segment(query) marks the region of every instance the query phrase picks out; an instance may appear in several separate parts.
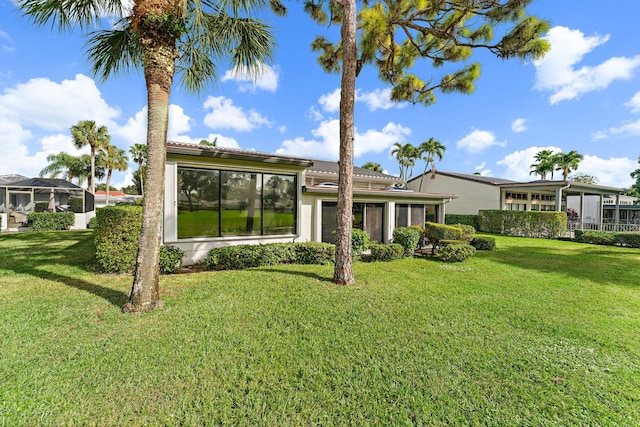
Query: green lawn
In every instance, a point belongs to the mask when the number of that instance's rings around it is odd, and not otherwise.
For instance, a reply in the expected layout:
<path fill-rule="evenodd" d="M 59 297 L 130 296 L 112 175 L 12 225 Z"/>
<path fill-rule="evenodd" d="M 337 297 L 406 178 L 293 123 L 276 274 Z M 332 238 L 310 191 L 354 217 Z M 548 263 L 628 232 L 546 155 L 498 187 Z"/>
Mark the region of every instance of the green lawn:
<path fill-rule="evenodd" d="M 90 232 L 67 232 L 0 235 L 0 425 L 338 425 L 562 425 L 640 425 L 640 250 L 497 236 L 498 251 L 480 253 L 463 264 L 445 264 L 426 259 L 407 259 L 390 263 L 355 263 L 356 285 L 342 288 L 331 283 L 332 267 L 291 265 L 250 270 L 184 274 L 161 277 L 163 308 L 145 315 L 121 315 L 132 280 L 128 276 L 96 275 L 92 265 L 92 236 Z"/>

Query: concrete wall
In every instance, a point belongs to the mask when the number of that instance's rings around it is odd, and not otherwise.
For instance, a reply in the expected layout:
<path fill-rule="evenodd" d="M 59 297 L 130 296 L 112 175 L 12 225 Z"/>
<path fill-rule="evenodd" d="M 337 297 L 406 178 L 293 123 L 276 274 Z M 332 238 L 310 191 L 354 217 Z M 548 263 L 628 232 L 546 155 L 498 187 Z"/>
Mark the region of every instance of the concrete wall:
<path fill-rule="evenodd" d="M 446 204 L 446 214 L 477 214 L 479 210 L 496 209 L 500 209 L 500 188 L 495 186 L 443 175 L 436 173 L 435 177 L 431 179 L 431 175 L 425 176 L 420 191 L 420 178 L 416 179 L 408 183 L 408 188 L 417 191 L 433 193 L 446 193 L 459 195 L 457 198 Z"/>

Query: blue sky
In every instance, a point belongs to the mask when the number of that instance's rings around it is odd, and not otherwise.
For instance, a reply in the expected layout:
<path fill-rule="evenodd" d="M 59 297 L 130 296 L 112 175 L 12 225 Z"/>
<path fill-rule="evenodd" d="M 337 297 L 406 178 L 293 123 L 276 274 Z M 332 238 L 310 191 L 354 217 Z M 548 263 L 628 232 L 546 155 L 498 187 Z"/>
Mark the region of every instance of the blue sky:
<path fill-rule="evenodd" d="M 389 153 L 394 142 L 418 144 L 433 137 L 448 147 L 443 160 L 436 166 L 442 170 L 486 175 L 524 181 L 536 179 L 529 173 L 534 154 L 545 147 L 563 151 L 578 150 L 585 158 L 578 171 L 596 176 L 603 185 L 626 187 L 632 183 L 629 173 L 636 168 L 640 149 L 640 41 L 636 28 L 640 7 L 638 0 L 620 0 L 604 7 L 601 0 L 535 0 L 528 11 L 551 22 L 552 28 L 547 36 L 553 49 L 539 62 L 501 61 L 480 50 L 471 57 L 483 67 L 473 95 L 437 94 L 437 104 L 428 107 L 388 102 L 388 87 L 377 79 L 375 69 L 365 69 L 357 81 L 355 165 L 370 161 L 380 163 L 387 172 L 398 175 L 397 161 Z M 127 150 L 132 144 L 146 141 L 146 95 L 142 74 L 123 74 L 103 84 L 92 77 L 83 49 L 85 39 L 78 33 L 63 33 L 48 27 L 34 27 L 18 14 L 11 0 L 0 0 L 0 136 L 2 143 L 0 174 L 16 173 L 35 177 L 46 164 L 46 155 L 63 151 L 79 154 L 71 143 L 69 128 L 81 120 L 93 120 L 109 129 L 114 144 Z M 267 17 L 275 29 L 278 45 L 274 60 L 257 82 L 246 81 L 221 64 L 221 80 L 209 91 L 196 95 L 184 92 L 175 84 L 171 99 L 169 140 L 192 142 L 218 137 L 218 145 L 329 160 L 338 160 L 338 111 L 340 75 L 323 74 L 309 45 L 317 34 L 334 34 L 337 29 L 318 26 L 302 12 L 300 3 L 292 2 L 287 19 Z M 132 161 L 129 173 L 116 173 L 111 182 L 117 186 L 131 182 L 131 173 L 136 167 Z M 440 75 L 426 63 L 417 72 L 425 78 Z M 423 163 L 417 164 L 414 173 L 422 169 Z"/>

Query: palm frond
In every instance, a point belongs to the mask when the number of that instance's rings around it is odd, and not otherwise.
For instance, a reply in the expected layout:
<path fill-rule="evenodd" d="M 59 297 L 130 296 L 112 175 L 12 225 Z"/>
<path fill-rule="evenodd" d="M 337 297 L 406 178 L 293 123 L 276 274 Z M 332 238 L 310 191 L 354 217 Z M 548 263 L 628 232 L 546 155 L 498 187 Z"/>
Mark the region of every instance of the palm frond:
<path fill-rule="evenodd" d="M 91 37 L 85 45 L 87 52 L 88 59 L 92 65 L 92 71 L 97 77 L 103 81 L 108 79 L 113 74 L 117 74 L 123 71 L 128 71 L 133 68 L 138 70 L 142 65 L 142 48 L 137 35 L 132 31 L 128 18 L 121 20 L 114 30 L 104 30 L 91 33 Z"/>
<path fill-rule="evenodd" d="M 22 12 L 25 15 L 31 19 L 33 23 L 39 26 L 50 24 L 52 28 L 57 26 L 62 30 L 66 30 L 77 26 L 81 28 L 88 28 L 97 25 L 101 19 L 110 16 L 122 17 L 126 6 L 123 0 L 15 0 L 16 5 Z"/>

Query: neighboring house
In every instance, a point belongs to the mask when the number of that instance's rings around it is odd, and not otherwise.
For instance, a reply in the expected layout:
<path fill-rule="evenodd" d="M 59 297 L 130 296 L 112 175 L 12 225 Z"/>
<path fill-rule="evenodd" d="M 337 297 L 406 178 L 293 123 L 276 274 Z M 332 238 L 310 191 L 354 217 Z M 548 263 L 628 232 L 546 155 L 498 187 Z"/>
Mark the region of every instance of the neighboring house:
<path fill-rule="evenodd" d="M 542 211 L 565 211 L 573 208 L 579 216 L 573 221 L 590 228 L 602 228 L 605 218 L 604 210 L 605 200 L 613 200 L 613 210 L 609 209 L 611 221 L 617 224 L 620 220 L 620 199 L 623 189 L 619 188 L 569 181 L 538 180 L 529 182 L 519 182 L 477 175 L 437 171 L 434 178 L 429 170 L 422 181 L 422 190 L 433 192 L 445 191 L 458 194 L 458 198 L 447 205 L 447 213 L 452 214 L 477 214 L 478 210 L 496 209 L 501 210 Z M 421 177 L 416 177 L 408 182 L 408 188 L 416 190 L 420 187 Z"/>
<path fill-rule="evenodd" d="M 112 206 L 119 204 L 134 204 L 143 197 L 139 195 L 130 195 L 118 190 L 113 190 L 109 192 L 109 205 Z M 95 205 L 96 209 L 106 206 L 106 191 L 99 190 L 95 192 Z"/>
<path fill-rule="evenodd" d="M 333 232 L 336 227 L 336 210 L 338 174 L 338 163 L 250 151 L 169 142 L 167 146 L 163 243 L 177 245 L 185 251 L 186 264 L 202 261 L 211 248 L 240 244 L 254 244 L 274 242 L 333 241 Z M 353 226 L 367 231 L 375 242 L 390 242 L 394 228 L 414 224 L 423 225 L 426 219 L 444 222 L 445 204 L 457 196 L 449 193 L 422 193 L 396 188 L 397 177 L 354 167 Z"/>
<path fill-rule="evenodd" d="M 0 230 L 17 229 L 27 224 L 27 214 L 36 211 L 48 211 L 53 212 L 74 211 L 76 219 L 73 228 L 78 229 L 84 229 L 94 214 L 94 198 L 92 194 L 78 186 L 62 179 L 40 178 L 29 178 L 0 184 Z"/>

